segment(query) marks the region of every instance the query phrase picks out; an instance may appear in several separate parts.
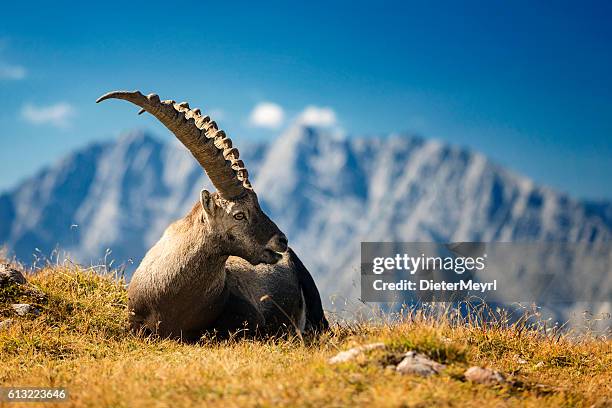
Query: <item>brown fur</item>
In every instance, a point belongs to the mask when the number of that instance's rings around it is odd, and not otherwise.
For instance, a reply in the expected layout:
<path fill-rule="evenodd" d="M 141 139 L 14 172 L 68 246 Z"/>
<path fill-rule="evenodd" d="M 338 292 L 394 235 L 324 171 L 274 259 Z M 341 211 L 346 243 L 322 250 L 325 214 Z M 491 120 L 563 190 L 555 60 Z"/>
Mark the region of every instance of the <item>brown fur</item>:
<path fill-rule="evenodd" d="M 226 283 L 233 284 L 232 291 L 244 292 L 243 288 L 237 288 L 235 279 L 228 280 L 225 265 L 230 255 L 239 256 L 254 265 L 262 263 L 276 263 L 282 257 L 277 253 L 287 251 L 287 242 L 285 237 L 259 207 L 255 193 L 250 192 L 239 200 L 231 201 L 225 200 L 217 195 L 203 191 L 201 203 L 196 204 L 187 216 L 168 227 L 162 237 L 147 253 L 132 278 L 129 288 L 129 301 L 132 329 L 156 333 L 163 337 L 193 339 L 212 324 L 224 309 L 228 290 Z M 233 276 L 240 276 L 242 268 L 230 267 Z M 239 213 L 244 214 L 245 220 L 236 220 L 235 215 Z M 252 286 L 257 286 L 257 279 L 251 279 Z M 253 297 L 248 293 L 245 297 L 252 301 Z"/>
<path fill-rule="evenodd" d="M 169 226 L 162 237 L 147 253 L 134 274 L 128 290 L 131 328 L 136 331 L 144 331 L 166 337 L 196 340 L 204 331 L 213 330 L 226 333 L 241 328 L 245 322 L 249 324 L 249 334 L 263 333 L 272 334 L 291 328 L 301 330 L 309 317 L 316 322 L 315 327 L 326 328 L 327 322 L 323 314 L 318 292 L 310 274 L 292 251 L 288 251 L 287 238 L 262 211 L 248 178 L 248 172 L 231 141 L 208 116 L 203 116 L 199 109 L 190 109 L 187 102 L 177 104 L 171 100 L 163 101 L 155 94 L 144 95 L 138 91 L 115 91 L 100 97 L 97 102 L 112 98 L 130 101 L 156 117 L 185 145 L 202 166 L 219 192 L 212 194 L 203 189 L 200 200 L 185 217 Z"/>

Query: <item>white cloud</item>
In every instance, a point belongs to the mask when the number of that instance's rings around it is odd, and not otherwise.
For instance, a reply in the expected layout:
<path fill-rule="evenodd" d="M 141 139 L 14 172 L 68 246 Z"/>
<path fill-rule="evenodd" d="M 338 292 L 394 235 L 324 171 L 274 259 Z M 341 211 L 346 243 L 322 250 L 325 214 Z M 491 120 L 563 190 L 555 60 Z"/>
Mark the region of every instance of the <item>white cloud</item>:
<path fill-rule="evenodd" d="M 257 127 L 276 129 L 282 125 L 285 116 L 283 108 L 279 105 L 271 102 L 261 102 L 256 105 L 250 115 L 250 124 Z"/>
<path fill-rule="evenodd" d="M 337 121 L 336 113 L 332 108 L 328 107 L 321 107 L 310 105 L 305 108 L 300 114 L 298 118 L 298 122 L 304 125 L 311 126 L 330 127 L 336 125 Z"/>
<path fill-rule="evenodd" d="M 25 78 L 27 73 L 25 68 L 21 66 L 17 65 L 12 65 L 0 62 L 0 80 L 20 80 Z"/>
<path fill-rule="evenodd" d="M 68 127 L 70 123 L 69 120 L 75 115 L 75 110 L 72 105 L 62 102 L 53 105 L 45 106 L 37 106 L 29 104 L 24 105 L 21 110 L 21 114 L 22 118 L 31 123 L 36 124 L 50 124 L 50 125 L 62 128 Z"/>

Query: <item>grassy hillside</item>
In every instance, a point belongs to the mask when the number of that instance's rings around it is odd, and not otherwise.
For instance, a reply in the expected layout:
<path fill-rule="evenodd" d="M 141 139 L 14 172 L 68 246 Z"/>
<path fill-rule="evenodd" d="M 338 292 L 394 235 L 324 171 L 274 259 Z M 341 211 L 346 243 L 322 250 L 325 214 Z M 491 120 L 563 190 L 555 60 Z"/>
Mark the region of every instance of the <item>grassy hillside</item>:
<path fill-rule="evenodd" d="M 116 407 L 201 406 L 205 403 L 222 403 L 226 406 L 475 406 L 612 406 L 612 341 L 585 336 L 572 339 L 527 327 L 523 324 L 509 325 L 502 323 L 486 327 L 448 319 L 435 319 L 416 312 L 396 323 L 335 324 L 332 332 L 315 341 L 303 343 L 299 339 L 267 341 L 234 340 L 220 343 L 208 338 L 197 345 L 135 337 L 126 330 L 126 291 L 121 280 L 72 266 L 47 268 L 29 277 L 27 286 L 12 285 L 0 289 L 0 321 L 10 317 L 16 323 L 0 330 L 0 386 L 39 386 L 66 387 L 71 395 L 68 402 L 56 403 L 61 407 L 112 406 Z M 425 378 L 398 374 L 386 366 L 407 350 L 417 350 L 448 366 L 440 375 Z M 463 371 L 473 365 L 492 367 L 506 374 L 510 380 L 506 385 L 488 386 L 471 383 L 463 379 Z M 376 341 L 385 342 L 387 349 L 374 351 L 348 363 L 331 365 L 326 361 L 342 349 Z M 17 317 L 11 307 L 12 303 L 31 303 L 41 310 L 40 315 Z"/>

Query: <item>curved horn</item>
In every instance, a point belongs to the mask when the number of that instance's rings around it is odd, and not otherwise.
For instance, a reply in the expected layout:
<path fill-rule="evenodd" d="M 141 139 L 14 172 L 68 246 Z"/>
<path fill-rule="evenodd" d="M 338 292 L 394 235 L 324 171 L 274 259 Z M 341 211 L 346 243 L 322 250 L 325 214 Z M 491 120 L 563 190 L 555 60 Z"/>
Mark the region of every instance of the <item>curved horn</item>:
<path fill-rule="evenodd" d="M 172 100 L 160 101 L 159 95 L 151 94 L 144 96 L 141 92 L 115 91 L 101 96 L 96 103 L 112 98 L 126 100 L 142 108 L 140 113 L 146 111 L 150 113 L 166 126 L 183 143 L 205 170 L 208 176 L 223 198 L 228 199 L 236 199 L 243 195 L 247 189 L 252 191 L 252 187 L 248 179 L 248 174 L 241 160 L 238 160 L 239 154 L 237 149 L 232 146 L 231 139 L 227 138 L 224 132 L 218 128 L 215 122 L 211 120 L 209 116 L 202 116 L 198 108 L 190 110 L 188 103 L 177 104 Z"/>

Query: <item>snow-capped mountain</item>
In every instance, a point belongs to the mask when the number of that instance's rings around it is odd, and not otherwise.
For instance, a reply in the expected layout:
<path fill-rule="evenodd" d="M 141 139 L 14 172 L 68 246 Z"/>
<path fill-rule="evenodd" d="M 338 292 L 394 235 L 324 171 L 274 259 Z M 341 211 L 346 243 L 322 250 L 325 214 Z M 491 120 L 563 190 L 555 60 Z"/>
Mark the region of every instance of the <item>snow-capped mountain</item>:
<path fill-rule="evenodd" d="M 275 141 L 240 145 L 240 150 L 263 208 L 287 235 L 292 246 L 312 272 L 326 298 L 333 294 L 358 298 L 360 241 L 588 241 L 609 242 L 612 237 L 612 206 L 608 203 L 584 203 L 544 187 L 495 165 L 480 154 L 434 141 L 406 135 L 346 138 L 311 128 L 295 126 Z M 99 264 L 109 249 L 106 262 L 114 258 L 115 265 L 132 260 L 136 265 L 149 247 L 156 241 L 170 222 L 186 213 L 197 199 L 200 188 L 212 188 L 202 170 L 185 149 L 174 141 L 163 143 L 142 132 L 133 132 L 114 142 L 91 145 L 40 172 L 13 190 L 0 196 L 0 241 L 23 262 L 33 263 L 34 256 L 49 255 L 56 246 L 83 264 Z"/>

